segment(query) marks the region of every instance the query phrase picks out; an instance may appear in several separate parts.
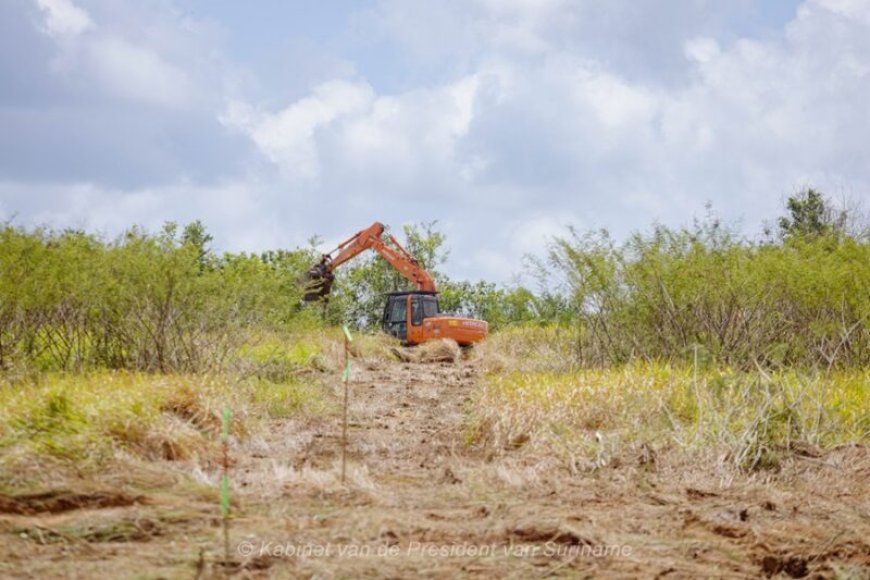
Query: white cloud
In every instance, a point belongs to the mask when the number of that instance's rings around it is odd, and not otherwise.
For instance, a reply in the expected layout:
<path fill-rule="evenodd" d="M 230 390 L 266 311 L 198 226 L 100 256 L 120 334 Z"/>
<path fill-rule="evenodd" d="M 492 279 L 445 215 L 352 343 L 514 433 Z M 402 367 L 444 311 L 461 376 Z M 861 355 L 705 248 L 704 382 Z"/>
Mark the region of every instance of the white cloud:
<path fill-rule="evenodd" d="M 182 69 L 169 63 L 154 51 L 141 46 L 137 46 L 122 38 L 111 36 L 106 36 L 95 40 L 89 47 L 89 64 L 93 76 L 111 94 L 130 100 L 171 107 L 183 107 L 190 104 L 194 91 L 190 78 Z"/>
<path fill-rule="evenodd" d="M 864 0 L 816 0 L 816 2 L 821 8 L 849 19 L 857 19 L 861 20 L 865 23 L 870 23 L 870 4 Z"/>
<path fill-rule="evenodd" d="M 365 84 L 335 80 L 315 87 L 311 96 L 302 99 L 276 113 L 264 113 L 245 103 L 231 102 L 220 118 L 223 123 L 247 134 L 271 162 L 283 167 L 288 175 L 304 179 L 316 179 L 320 172 L 320 164 L 315 134 L 319 128 L 352 114 L 368 109 L 373 98 L 373 90 Z"/>
<path fill-rule="evenodd" d="M 541 255 L 545 251 L 554 237 L 564 235 L 569 225 L 579 226 L 585 222 L 572 212 L 543 212 L 539 211 L 514 221 L 510 226 L 511 250 L 515 257 L 520 257 L 527 254 Z"/>
<path fill-rule="evenodd" d="M 403 176 L 413 180 L 425 166 L 453 163 L 454 143 L 468 130 L 478 81 L 473 77 L 467 77 L 437 89 L 412 91 L 404 94 L 377 96 L 367 83 L 336 80 L 316 86 L 309 95 L 274 113 L 265 112 L 249 104 L 231 101 L 220 118 L 223 123 L 248 135 L 265 157 L 292 178 L 310 181 L 320 178 L 323 164 L 346 173 L 358 174 L 362 179 L 380 178 L 401 181 Z"/>
<path fill-rule="evenodd" d="M 169 30 L 166 24 L 156 21 L 145 27 L 149 32 L 144 35 L 135 30 L 124 30 L 116 26 L 99 26 L 87 11 L 73 4 L 71 0 L 35 0 L 43 13 L 45 30 L 55 43 L 58 52 L 52 64 L 53 70 L 72 85 L 83 91 L 98 91 L 104 97 L 168 108 L 190 108 L 195 105 L 202 105 L 204 99 L 194 77 L 201 77 L 203 73 L 195 68 L 208 63 L 209 58 L 183 54 L 195 49 L 190 40 L 180 42 L 179 37 L 196 38 L 200 35 L 207 36 L 207 30 L 188 20 L 179 20 L 176 30 Z"/>
<path fill-rule="evenodd" d="M 550 35 L 558 18 L 571 17 L 571 6 L 564 0 L 476 0 L 483 9 L 488 25 L 484 41 L 498 48 L 518 51 L 533 54 L 540 54 L 552 49 Z"/>
<path fill-rule="evenodd" d="M 688 36 L 682 43 L 684 67 L 692 73 L 684 84 L 669 87 L 631 79 L 606 62 L 578 55 L 576 48 L 549 42 L 566 6 L 557 1 L 496 3 L 480 0 L 470 12 L 474 33 L 491 43 L 470 72 L 455 75 L 434 86 L 380 94 L 367 82 L 338 80 L 313 87 L 310 94 L 275 112 L 237 103 L 227 109 L 223 122 L 246 132 L 267 160 L 294 176 L 317 182 L 315 191 L 357 210 L 393 203 L 397 212 L 432 211 L 418 219 L 446 216 L 462 245 L 477 248 L 457 259 L 460 269 L 506 279 L 525 253 L 542 253 L 549 234 L 560 233 L 568 222 L 612 229 L 618 236 L 656 221 L 680 225 L 703 213 L 707 200 L 727 219 L 748 218 L 748 229 L 779 212 L 783 196 L 810 182 L 821 187 L 850 183 L 863 188 L 870 182 L 865 166 L 854 161 L 870 122 L 857 112 L 870 88 L 865 62 L 870 61 L 869 26 L 855 14 L 860 5 L 835 0 L 809 0 L 782 36 L 764 40 L 740 39 L 727 45 L 710 36 Z M 507 27 L 527 39 L 541 38 L 541 43 L 501 43 Z M 514 56 L 522 48 L 538 55 L 532 60 Z M 819 36 L 829 37 L 830 48 L 819 47 Z M 344 217 L 348 230 L 357 227 L 352 216 Z M 408 13 L 400 12 L 405 23 L 415 22 Z"/>
<path fill-rule="evenodd" d="M 54 25 L 70 32 L 57 42 L 66 75 L 117 99 L 185 111 L 204 108 L 205 92 L 221 103 L 220 122 L 246 139 L 257 157 L 242 174 L 213 188 L 187 181 L 127 191 L 79 180 L 78 198 L 53 190 L 61 204 L 45 204 L 36 216 L 61 221 L 75 215 L 109 225 L 179 214 L 204 219 L 234 245 L 262 248 L 318 233 L 337 240 L 377 218 L 393 225 L 437 218 L 450 229 L 451 275 L 505 279 L 521 268 L 521 254 L 542 252 L 547 238 L 571 222 L 589 228 L 607 227 L 619 236 L 657 221 L 677 225 L 703 213 L 707 200 L 726 219 L 745 218 L 748 231 L 782 211 L 783 197 L 808 184 L 833 193 L 845 189 L 866 197 L 870 182 L 865 143 L 870 124 L 864 103 L 870 91 L 870 4 L 861 0 L 806 0 L 789 25 L 756 37 L 721 24 L 756 1 L 676 0 L 672 2 L 489 0 L 382 0 L 374 14 L 388 48 L 368 69 L 361 63 L 318 78 L 309 91 L 284 98 L 245 94 L 238 82 L 230 95 L 221 83 L 204 83 L 196 71 L 207 67 L 206 51 L 183 43 L 184 34 L 141 35 L 103 23 L 104 12 L 84 13 L 88 24 Z M 397 77 L 383 83 L 381 61 L 393 58 Z M 6 212 L 18 206 L 4 198 Z"/>
<path fill-rule="evenodd" d="M 720 48 L 718 43 L 714 38 L 698 37 L 687 41 L 685 45 L 685 53 L 688 58 L 702 64 L 708 62 L 720 54 Z"/>
<path fill-rule="evenodd" d="M 301 246 L 310 234 L 305 232 L 302 217 L 273 211 L 278 193 L 267 186 L 245 181 L 234 181 L 207 186 L 182 181 L 166 185 L 126 190 L 105 187 L 89 182 L 63 184 L 14 182 L 0 180 L 0 199 L 8 200 L 13 208 L 26 199 L 28 206 L 27 215 L 17 215 L 0 205 L 0 222 L 14 218 L 13 223 L 26 223 L 57 228 L 78 228 L 101 233 L 112 237 L 136 224 L 156 232 L 167 220 L 184 224 L 199 218 L 215 236 L 218 247 L 235 251 L 257 251 L 270 248 Z"/>
<path fill-rule="evenodd" d="M 374 99 L 370 108 L 351 118 L 343 126 L 337 126 L 332 137 L 334 162 L 344 165 L 361 179 L 370 179 L 374 176 L 393 186 L 401 185 L 412 186 L 414 181 L 422 176 L 437 173 L 442 176 L 454 166 L 455 144 L 467 131 L 473 115 L 472 111 L 478 83 L 474 77 L 467 77 L 434 89 L 412 91 L 397 95 L 383 95 Z"/>
<path fill-rule="evenodd" d="M 581 70 L 576 72 L 579 77 L 573 89 L 573 96 L 580 108 L 589 107 L 601 124 L 608 129 L 615 129 L 629 125 L 633 132 L 639 125 L 648 123 L 658 104 L 655 95 L 642 86 L 635 86 L 610 73 L 598 71 L 585 71 Z"/>
<path fill-rule="evenodd" d="M 35 0 L 38 6 L 45 16 L 45 31 L 54 38 L 75 37 L 94 27 L 92 20 L 87 12 L 74 4 L 71 0 Z"/>

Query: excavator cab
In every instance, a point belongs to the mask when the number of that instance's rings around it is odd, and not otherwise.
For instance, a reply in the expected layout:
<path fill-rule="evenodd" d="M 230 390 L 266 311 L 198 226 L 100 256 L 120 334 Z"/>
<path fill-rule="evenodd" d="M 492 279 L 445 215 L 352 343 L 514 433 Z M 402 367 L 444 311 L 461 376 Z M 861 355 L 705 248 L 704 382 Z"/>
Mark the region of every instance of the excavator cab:
<path fill-rule="evenodd" d="M 383 330 L 408 345 L 415 345 L 431 340 L 446 338 L 456 341 L 460 346 L 469 346 L 481 341 L 487 336 L 488 326 L 484 321 L 441 313 L 436 293 L 429 291 L 411 291 L 388 293 L 383 316 Z"/>
<path fill-rule="evenodd" d="M 383 317 L 383 328 L 385 332 L 405 342 L 409 342 L 409 323 L 411 327 L 411 339 L 415 338 L 423 324 L 424 319 L 437 317 L 440 313 L 436 293 L 417 291 L 415 292 L 396 292 L 388 294 Z"/>

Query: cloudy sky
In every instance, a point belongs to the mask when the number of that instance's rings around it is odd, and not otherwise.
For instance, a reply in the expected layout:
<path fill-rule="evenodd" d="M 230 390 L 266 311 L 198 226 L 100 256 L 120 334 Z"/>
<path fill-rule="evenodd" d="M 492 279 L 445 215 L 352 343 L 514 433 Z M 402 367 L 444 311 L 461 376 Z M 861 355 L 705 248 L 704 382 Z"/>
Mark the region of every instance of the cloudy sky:
<path fill-rule="evenodd" d="M 258 0 L 0 0 L 0 222 L 88 228 L 113 235 L 133 223 L 156 229 L 163 221 L 203 219 L 222 251 L 301 246 L 312 234 L 335 242 L 377 219 L 391 225 L 438 220 L 452 250 L 447 272 L 457 277 L 510 281 L 524 253 L 538 252 L 569 223 L 581 228 L 609 228 L 617 237 L 657 221 L 678 226 L 704 214 L 709 201 L 719 215 L 753 233 L 780 213 L 785 197 L 806 186 L 858 201 L 870 199 L 870 0 L 396 0 Z"/>

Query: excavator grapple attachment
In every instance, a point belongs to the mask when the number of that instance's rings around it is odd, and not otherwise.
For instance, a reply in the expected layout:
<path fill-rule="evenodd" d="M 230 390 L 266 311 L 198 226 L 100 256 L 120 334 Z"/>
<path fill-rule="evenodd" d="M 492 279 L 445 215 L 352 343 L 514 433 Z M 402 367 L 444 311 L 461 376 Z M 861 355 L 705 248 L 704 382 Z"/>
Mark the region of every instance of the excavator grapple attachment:
<path fill-rule="evenodd" d="M 307 271 L 303 277 L 303 300 L 306 302 L 315 302 L 329 295 L 334 278 L 334 274 L 330 271 L 327 260 L 325 259 Z"/>

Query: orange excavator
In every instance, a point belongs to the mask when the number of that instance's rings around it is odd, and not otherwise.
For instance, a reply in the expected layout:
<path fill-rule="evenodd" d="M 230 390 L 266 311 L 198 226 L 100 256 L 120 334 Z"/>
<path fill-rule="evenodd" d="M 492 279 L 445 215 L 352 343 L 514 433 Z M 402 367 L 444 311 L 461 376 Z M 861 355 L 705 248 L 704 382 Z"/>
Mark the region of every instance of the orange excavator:
<path fill-rule="evenodd" d="M 431 340 L 446 338 L 454 340 L 461 346 L 470 346 L 485 339 L 489 327 L 485 321 L 443 314 L 439 310 L 436 285 L 431 275 L 422 268 L 417 260 L 390 234 L 389 239 L 393 246 L 389 245 L 382 238 L 385 228 L 381 223 L 376 222 L 369 227 L 358 232 L 340 244 L 337 248 L 323 256 L 320 262 L 309 270 L 305 276 L 306 288 L 303 300 L 310 302 L 321 299 L 329 294 L 334 278 L 334 270 L 366 250 L 371 249 L 377 252 L 417 288 L 413 291 L 388 293 L 382 321 L 383 330 L 410 345 L 415 345 Z"/>

